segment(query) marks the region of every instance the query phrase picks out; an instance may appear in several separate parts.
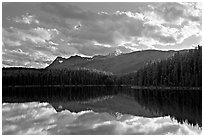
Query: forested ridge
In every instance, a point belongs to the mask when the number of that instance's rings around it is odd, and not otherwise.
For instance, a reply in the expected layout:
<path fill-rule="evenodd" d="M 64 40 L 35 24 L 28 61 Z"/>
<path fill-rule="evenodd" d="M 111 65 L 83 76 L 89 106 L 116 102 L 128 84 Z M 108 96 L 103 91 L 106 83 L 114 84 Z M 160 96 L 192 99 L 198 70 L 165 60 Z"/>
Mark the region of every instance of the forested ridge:
<path fill-rule="evenodd" d="M 142 86 L 158 86 L 179 87 L 202 87 L 202 48 L 203 47 L 199 46 L 194 49 L 176 52 L 175 55 L 165 60 L 162 60 L 158 62 L 150 62 L 144 67 L 140 69 L 136 72 L 135 73 L 131 73 L 120 78 L 121 83 Z"/>
<path fill-rule="evenodd" d="M 97 71 L 99 70 L 92 70 L 84 68 L 72 69 L 49 69 L 51 70 L 43 69 L 39 69 L 17 68 L 2 68 L 2 75 L 3 81 L 2 79 L 3 86 L 22 85 L 126 85 L 149 86 L 157 86 L 180 87 L 202 87 L 202 48 L 203 47 L 199 46 L 194 49 L 179 51 L 169 58 L 165 60 L 161 60 L 156 62 L 150 62 L 144 67 L 135 72 L 124 75 L 113 75 L 112 73 Z"/>

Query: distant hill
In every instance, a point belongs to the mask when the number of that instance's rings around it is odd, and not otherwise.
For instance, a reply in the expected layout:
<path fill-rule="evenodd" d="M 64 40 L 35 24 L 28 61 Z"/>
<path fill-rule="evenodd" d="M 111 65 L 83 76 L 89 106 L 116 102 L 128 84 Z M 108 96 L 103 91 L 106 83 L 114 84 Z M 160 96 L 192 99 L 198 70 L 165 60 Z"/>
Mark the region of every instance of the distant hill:
<path fill-rule="evenodd" d="M 122 54 L 110 54 L 106 56 L 100 55 L 95 56 L 92 58 L 82 57 L 75 55 L 77 56 L 71 56 L 70 58 L 66 59 L 61 57 L 57 57 L 46 69 L 57 69 L 72 68 L 70 69 L 77 68 L 81 68 L 96 69 L 102 71 L 111 72 L 114 74 L 122 74 L 136 71 L 137 70 L 144 66 L 149 62 L 154 62 L 160 60 L 166 59 L 172 56 L 177 52 L 175 51 L 168 51 L 150 50 L 146 50 L 142 51 L 138 51 L 130 53 Z"/>

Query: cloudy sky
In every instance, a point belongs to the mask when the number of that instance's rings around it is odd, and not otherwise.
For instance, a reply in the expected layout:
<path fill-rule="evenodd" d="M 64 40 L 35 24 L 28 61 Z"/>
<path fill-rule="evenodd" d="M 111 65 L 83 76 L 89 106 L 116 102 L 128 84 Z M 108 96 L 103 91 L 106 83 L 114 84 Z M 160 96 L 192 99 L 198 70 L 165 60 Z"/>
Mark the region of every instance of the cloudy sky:
<path fill-rule="evenodd" d="M 4 3 L 2 5 L 2 60 L 3 66 L 15 66 L 34 67 L 38 68 L 47 66 L 58 56 L 66 57 L 67 58 L 72 55 L 91 56 L 98 54 L 102 54 L 105 55 L 116 50 L 119 50 L 124 53 L 135 51 L 148 49 L 171 50 L 189 49 L 198 44 L 201 44 L 202 36 L 202 18 L 201 3 L 116 3 L 33 3 Z"/>

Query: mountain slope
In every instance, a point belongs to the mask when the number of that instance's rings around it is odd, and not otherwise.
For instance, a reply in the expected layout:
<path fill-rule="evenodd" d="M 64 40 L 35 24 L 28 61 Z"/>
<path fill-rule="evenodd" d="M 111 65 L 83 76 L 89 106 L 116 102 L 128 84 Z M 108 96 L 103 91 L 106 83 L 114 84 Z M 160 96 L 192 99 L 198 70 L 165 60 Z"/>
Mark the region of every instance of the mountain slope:
<path fill-rule="evenodd" d="M 144 66 L 147 62 L 152 61 L 156 61 L 165 59 L 171 56 L 176 52 L 174 51 L 166 51 L 150 50 L 147 50 L 143 51 L 138 51 L 130 53 L 125 54 L 121 54 L 117 56 L 95 56 L 92 58 L 86 58 L 78 56 L 73 56 L 67 59 L 59 58 L 59 57 L 55 59 L 55 61 L 48 66 L 47 69 L 54 69 L 73 68 L 84 68 L 95 69 L 103 71 L 111 72 L 114 74 L 122 74 L 131 72 L 135 71 Z"/>
<path fill-rule="evenodd" d="M 66 59 L 61 57 L 57 57 L 48 67 L 49 68 L 58 68 L 63 67 L 61 68 L 67 67 L 71 67 L 71 66 L 86 62 L 90 59 L 92 58 L 90 58 L 82 57 L 77 55 L 75 56 L 71 56 L 70 58 Z"/>

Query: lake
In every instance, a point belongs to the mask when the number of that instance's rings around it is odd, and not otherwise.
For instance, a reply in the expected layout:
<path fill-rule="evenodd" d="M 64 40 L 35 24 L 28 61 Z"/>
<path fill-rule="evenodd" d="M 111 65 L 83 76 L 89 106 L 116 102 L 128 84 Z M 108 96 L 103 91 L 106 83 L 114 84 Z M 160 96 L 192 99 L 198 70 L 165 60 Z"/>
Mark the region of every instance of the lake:
<path fill-rule="evenodd" d="M 97 135 L 106 134 L 158 134 L 201 134 L 202 128 L 202 90 L 152 90 L 132 89 L 129 87 L 61 87 L 43 87 L 7 88 L 3 87 L 2 100 L 3 100 L 2 109 L 2 134 L 81 134 L 93 134 Z"/>

